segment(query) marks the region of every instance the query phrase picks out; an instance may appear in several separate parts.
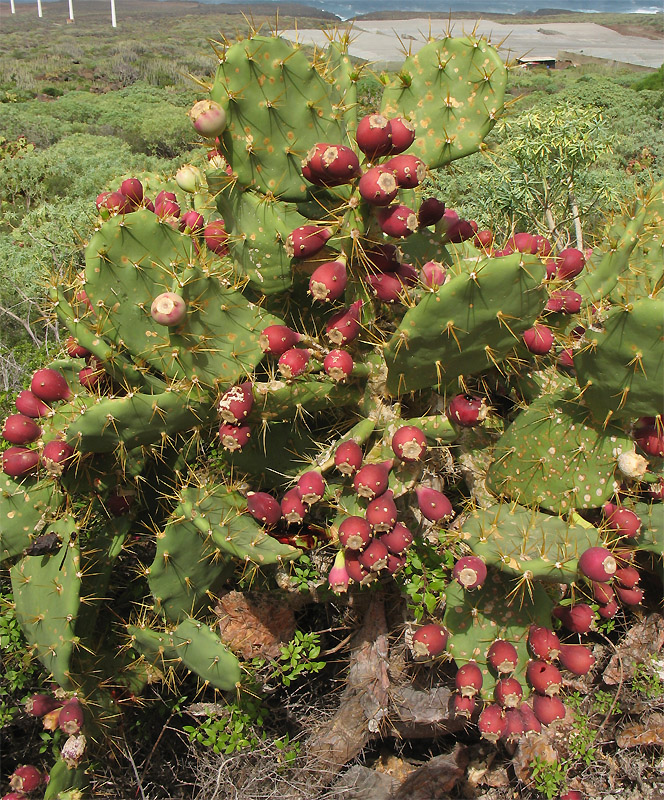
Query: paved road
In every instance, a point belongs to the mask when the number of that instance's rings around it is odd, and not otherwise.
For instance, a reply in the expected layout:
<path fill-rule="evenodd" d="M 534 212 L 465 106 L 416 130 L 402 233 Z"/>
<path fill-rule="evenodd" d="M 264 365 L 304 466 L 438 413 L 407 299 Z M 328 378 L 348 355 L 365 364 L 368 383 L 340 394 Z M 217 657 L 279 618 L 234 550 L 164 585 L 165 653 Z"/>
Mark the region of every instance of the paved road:
<path fill-rule="evenodd" d="M 496 45 L 502 42 L 499 48 L 503 57 L 508 61 L 523 56 L 541 56 L 556 57 L 559 52 L 564 52 L 655 68 L 664 62 L 664 40 L 653 40 L 641 37 L 622 35 L 610 29 L 591 22 L 530 24 L 509 25 L 490 21 L 452 20 L 450 24 L 453 35 L 459 36 L 474 29 Z M 434 37 L 442 36 L 448 26 L 448 20 L 430 20 L 420 19 L 389 21 L 361 21 L 353 24 L 354 40 L 350 47 L 350 54 L 375 62 L 382 67 L 401 62 L 403 52 L 401 42 L 415 52 L 423 45 L 430 29 Z M 283 31 L 284 37 L 304 43 L 326 45 L 327 39 L 322 31 L 309 29 Z"/>

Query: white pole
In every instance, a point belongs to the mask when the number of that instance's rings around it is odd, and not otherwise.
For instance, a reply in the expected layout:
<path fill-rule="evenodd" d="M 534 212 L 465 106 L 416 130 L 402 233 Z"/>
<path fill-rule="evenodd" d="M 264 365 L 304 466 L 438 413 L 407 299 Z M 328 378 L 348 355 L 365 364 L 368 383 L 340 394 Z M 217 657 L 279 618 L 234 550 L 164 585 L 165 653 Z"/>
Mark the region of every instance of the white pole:
<path fill-rule="evenodd" d="M 73 0 L 69 0 L 69 20 L 73 22 L 74 21 L 73 4 Z"/>
<path fill-rule="evenodd" d="M 42 18 L 43 14 L 42 13 L 42 5 L 41 0 L 37 0 L 38 10 L 38 17 L 41 18 Z"/>
<path fill-rule="evenodd" d="M 116 11 L 115 4 L 115 0 L 111 0 L 111 17 L 112 27 L 115 28 L 117 27 Z"/>
<path fill-rule="evenodd" d="M 15 0 L 10 0 L 11 13 L 14 14 L 16 13 L 15 6 Z"/>

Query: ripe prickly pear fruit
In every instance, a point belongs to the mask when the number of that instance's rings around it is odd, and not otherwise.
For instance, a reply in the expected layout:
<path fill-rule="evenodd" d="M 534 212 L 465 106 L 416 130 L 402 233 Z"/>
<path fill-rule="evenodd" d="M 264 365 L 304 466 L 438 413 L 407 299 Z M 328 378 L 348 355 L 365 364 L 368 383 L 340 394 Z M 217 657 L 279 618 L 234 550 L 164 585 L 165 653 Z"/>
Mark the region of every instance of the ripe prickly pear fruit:
<path fill-rule="evenodd" d="M 585 258 L 583 252 L 575 248 L 567 248 L 559 253 L 556 264 L 555 277 L 561 280 L 570 280 L 580 274 L 585 265 Z"/>
<path fill-rule="evenodd" d="M 398 246 L 393 244 L 384 243 L 375 245 L 365 250 L 363 254 L 363 262 L 367 271 L 372 274 L 388 272 L 396 272 L 403 259 L 403 252 Z"/>
<path fill-rule="evenodd" d="M 331 261 L 326 262 L 315 269 L 311 276 L 309 284 L 309 292 L 314 300 L 325 302 L 337 301 L 344 293 L 347 283 L 347 273 L 344 261 Z"/>
<path fill-rule="evenodd" d="M 660 458 L 664 458 L 664 428 L 660 419 L 659 425 L 654 417 L 646 417 L 640 419 L 634 429 L 634 440 L 643 451 L 649 455 Z"/>
<path fill-rule="evenodd" d="M 21 792 L 12 792 L 2 796 L 1 800 L 24 800 L 28 796 Z"/>
<path fill-rule="evenodd" d="M 301 340 L 301 335 L 284 325 L 271 325 L 264 328 L 259 337 L 259 345 L 264 353 L 268 353 L 276 356 L 280 356 L 295 346 Z"/>
<path fill-rule="evenodd" d="M 440 655 L 444 652 L 449 636 L 449 632 L 443 627 L 435 623 L 431 623 L 423 626 L 413 633 L 411 647 L 413 654 L 417 657 L 435 657 Z"/>
<path fill-rule="evenodd" d="M 334 459 L 335 466 L 340 473 L 347 475 L 354 475 L 360 468 L 362 464 L 363 454 L 362 450 L 359 444 L 352 439 L 340 444 L 335 450 Z"/>
<path fill-rule="evenodd" d="M 562 675 L 555 665 L 540 660 L 536 660 L 528 663 L 526 670 L 526 678 L 528 682 L 536 692 L 543 694 L 550 695 L 558 694 L 562 687 Z"/>
<path fill-rule="evenodd" d="M 594 623 L 595 613 L 591 606 L 581 603 L 577 603 L 571 606 L 558 606 L 553 609 L 553 615 L 562 622 L 567 629 L 575 633 L 588 633 L 591 629 Z"/>
<path fill-rule="evenodd" d="M 365 518 L 358 516 L 349 516 L 343 520 L 339 527 L 339 541 L 345 547 L 352 550 L 360 550 L 367 546 L 372 538 L 372 532 L 371 527 Z"/>
<path fill-rule="evenodd" d="M 582 675 L 587 674 L 595 662 L 595 658 L 586 646 L 579 644 L 562 644 L 559 659 L 562 666 L 566 669 L 577 675 Z"/>
<path fill-rule="evenodd" d="M 38 768 L 32 765 L 22 765 L 17 768 L 11 776 L 9 781 L 11 789 L 20 793 L 29 794 L 37 790 L 44 781 L 44 776 Z"/>
<path fill-rule="evenodd" d="M 528 641 L 528 646 L 530 651 L 534 658 L 549 661 L 555 660 L 558 656 L 560 651 L 560 642 L 556 633 L 548 628 L 543 626 L 532 625 L 529 630 Z"/>
<path fill-rule="evenodd" d="M 226 230 L 224 220 L 214 220 L 207 224 L 203 231 L 203 235 L 206 246 L 212 252 L 220 256 L 224 256 L 228 254 L 228 234 Z"/>
<path fill-rule="evenodd" d="M 432 197 L 423 201 L 420 205 L 417 213 L 418 227 L 428 227 L 433 225 L 441 220 L 445 212 L 445 204 L 436 198 Z"/>
<path fill-rule="evenodd" d="M 399 204 L 395 204 L 384 208 L 379 208 L 376 213 L 379 225 L 384 233 L 395 238 L 404 238 L 412 234 L 418 229 L 419 225 L 417 214 L 407 206 Z"/>
<path fill-rule="evenodd" d="M 69 356 L 73 358 L 83 358 L 89 356 L 91 352 L 84 347 L 83 348 L 73 336 L 69 336 L 65 343 L 65 348 Z"/>
<path fill-rule="evenodd" d="M 396 179 L 392 171 L 384 165 L 372 167 L 365 171 L 360 178 L 358 185 L 358 189 L 360 194 L 365 201 L 371 205 L 378 207 L 388 206 L 397 195 L 399 187 Z"/>
<path fill-rule="evenodd" d="M 614 592 L 610 584 L 595 581 L 591 581 L 591 589 L 594 600 L 600 604 L 604 605 L 612 601 L 615 596 Z"/>
<path fill-rule="evenodd" d="M 493 232 L 488 229 L 483 229 L 476 232 L 473 238 L 474 245 L 479 249 L 489 250 L 493 246 L 494 236 Z"/>
<path fill-rule="evenodd" d="M 384 543 L 388 549 L 390 553 L 398 556 L 402 556 L 412 544 L 414 536 L 411 532 L 403 523 L 397 522 L 391 530 L 380 536 L 380 541 Z"/>
<path fill-rule="evenodd" d="M 105 502 L 106 508 L 113 516 L 117 517 L 125 515 L 130 511 L 134 501 L 134 494 L 119 489 L 109 495 Z"/>
<path fill-rule="evenodd" d="M 552 331 L 545 326 L 537 324 L 523 332 L 522 337 L 527 349 L 535 355 L 544 355 L 550 351 L 553 345 L 554 339 Z"/>
<path fill-rule="evenodd" d="M 2 463 L 2 471 L 9 476 L 18 478 L 23 477 L 37 470 L 39 463 L 39 451 L 19 446 L 11 446 L 1 453 Z"/>
<path fill-rule="evenodd" d="M 164 292 L 156 297 L 151 304 L 151 315 L 153 320 L 158 324 L 170 327 L 175 327 L 181 324 L 185 318 L 187 313 L 186 303 L 182 297 L 172 292 Z"/>
<path fill-rule="evenodd" d="M 326 354 L 323 364 L 326 374 L 336 382 L 342 382 L 351 376 L 354 365 L 352 357 L 347 351 L 335 349 Z"/>
<path fill-rule="evenodd" d="M 467 394 L 459 394 L 452 398 L 447 410 L 447 417 L 454 423 L 462 427 L 473 427 L 481 423 L 486 417 L 488 412 L 488 408 L 483 398 Z"/>
<path fill-rule="evenodd" d="M 273 526 L 277 524 L 281 518 L 282 514 L 281 505 L 276 499 L 267 493 L 263 492 L 252 492 L 247 495 L 247 508 L 252 517 L 263 524 L 269 526 Z"/>
<path fill-rule="evenodd" d="M 21 445 L 28 444 L 38 439 L 42 433 L 41 427 L 34 422 L 33 419 L 23 414 L 14 414 L 7 417 L 4 423 L 1 434 L 4 439 L 12 444 Z"/>
<path fill-rule="evenodd" d="M 338 346 L 351 342 L 358 336 L 361 330 L 360 320 L 360 312 L 363 304 L 363 300 L 358 300 L 349 307 L 340 310 L 330 317 L 326 325 L 326 334 L 331 343 Z"/>
<path fill-rule="evenodd" d="M 558 357 L 558 366 L 562 368 L 569 369 L 574 369 L 574 360 L 573 362 L 574 351 L 568 348 L 561 351 Z"/>
<path fill-rule="evenodd" d="M 635 538 L 641 532 L 642 522 L 639 516 L 628 508 L 615 508 L 606 518 L 606 524 L 608 528 L 615 532 L 620 536 L 624 536 L 630 538 Z"/>
<path fill-rule="evenodd" d="M 416 132 L 414 124 L 404 118 L 399 116 L 390 119 L 391 143 L 390 153 L 395 155 L 403 152 L 409 148 L 415 140 Z"/>
<path fill-rule="evenodd" d="M 381 494 L 369 502 L 366 511 L 366 518 L 374 532 L 384 532 L 391 531 L 396 524 L 398 514 L 396 506 L 393 499 L 393 495 L 392 491 L 388 490 Z"/>
<path fill-rule="evenodd" d="M 87 389 L 94 390 L 100 382 L 104 374 L 104 370 L 97 366 L 86 366 L 78 372 L 78 379 L 80 384 Z"/>
<path fill-rule="evenodd" d="M 311 505 L 322 499 L 325 493 L 325 482 L 320 472 L 314 470 L 310 470 L 300 476 L 297 485 L 302 501 L 307 505 Z"/>
<path fill-rule="evenodd" d="M 356 492 L 360 497 L 364 497 L 370 500 L 384 493 L 388 486 L 389 473 L 391 468 L 391 462 L 385 462 L 368 464 L 362 467 L 354 474 L 353 485 Z"/>
<path fill-rule="evenodd" d="M 367 275 L 366 280 L 371 287 L 375 295 L 381 302 L 390 303 L 395 303 L 400 301 L 402 292 L 404 288 L 402 283 L 397 276 L 391 273 L 382 273 L 384 274 Z"/>
<path fill-rule="evenodd" d="M 281 375 L 287 380 L 297 377 L 305 372 L 310 359 L 310 354 L 307 349 L 297 348 L 291 348 L 285 352 L 279 357 L 278 364 L 278 369 Z"/>
<path fill-rule="evenodd" d="M 24 708 L 29 715 L 37 717 L 42 717 L 53 710 L 58 709 L 63 705 L 63 701 L 59 700 L 52 696 L 43 694 L 35 694 L 26 701 Z"/>
<path fill-rule="evenodd" d="M 424 517 L 433 522 L 437 522 L 444 521 L 453 517 L 454 513 L 452 506 L 448 498 L 442 493 L 428 487 L 417 487 L 416 493 L 419 509 Z"/>
<path fill-rule="evenodd" d="M 140 206 L 143 201 L 144 195 L 144 191 L 142 183 L 136 177 L 123 180 L 120 187 L 120 192 L 126 197 L 134 208 Z"/>
<path fill-rule="evenodd" d="M 376 579 L 376 574 L 359 562 L 359 552 L 353 550 L 349 550 L 345 552 L 346 569 L 351 580 L 355 581 L 360 585 L 367 585 Z"/>
<path fill-rule="evenodd" d="M 321 185 L 335 186 L 349 183 L 361 174 L 361 171 L 358 158 L 355 152 L 349 147 L 341 145 L 327 145 L 320 153 L 320 161 L 321 171 L 316 173 L 313 164 L 309 164 L 313 174 L 320 179 Z"/>
<path fill-rule="evenodd" d="M 496 704 L 488 704 L 480 714 L 478 720 L 478 727 L 482 737 L 494 743 L 503 735 L 506 729 L 506 722 L 504 717 L 502 708 Z"/>
<path fill-rule="evenodd" d="M 628 588 L 621 586 L 616 586 L 616 592 L 621 602 L 627 605 L 639 605 L 642 601 L 644 594 L 643 590 L 638 587 Z"/>
<path fill-rule="evenodd" d="M 551 293 L 546 306 L 546 310 L 559 313 L 570 314 L 574 314 L 580 311 L 583 299 L 581 295 L 574 291 L 570 290 L 558 290 Z"/>
<path fill-rule="evenodd" d="M 420 282 L 426 287 L 435 291 L 437 289 L 445 283 L 446 275 L 446 271 L 444 267 L 440 262 L 434 261 L 428 261 L 423 266 L 420 273 Z"/>
<path fill-rule="evenodd" d="M 252 409 L 254 401 L 251 382 L 247 381 L 243 383 L 232 387 L 223 394 L 218 404 L 218 408 L 221 418 L 226 422 L 237 424 L 242 421 L 248 416 Z"/>
<path fill-rule="evenodd" d="M 558 697 L 540 694 L 534 694 L 532 701 L 533 711 L 539 722 L 544 725 L 548 725 L 559 719 L 564 719 L 565 715 L 565 707 L 562 701 Z"/>
<path fill-rule="evenodd" d="M 229 423 L 223 423 L 219 428 L 219 436 L 222 447 L 229 452 L 241 451 L 244 446 L 248 443 L 251 433 L 251 426 L 246 424 L 237 426 Z"/>
<path fill-rule="evenodd" d="M 290 524 L 299 523 L 303 521 L 306 515 L 306 508 L 303 503 L 298 489 L 295 487 L 287 491 L 282 498 L 281 503 L 282 514 L 285 520 Z"/>
<path fill-rule="evenodd" d="M 578 563 L 579 570 L 589 579 L 602 582 L 609 581 L 615 573 L 617 568 L 617 562 L 613 555 L 606 548 L 600 547 L 592 547 L 585 551 L 580 557 Z"/>
<path fill-rule="evenodd" d="M 346 560 L 343 551 L 338 551 L 333 565 L 328 574 L 328 584 L 331 590 L 337 594 L 345 593 L 348 589 L 350 577 L 346 567 Z"/>
<path fill-rule="evenodd" d="M 413 189 L 425 180 L 427 172 L 426 164 L 420 159 L 413 155 L 404 154 L 395 156 L 387 161 L 383 166 L 388 169 L 393 173 L 399 188 L 406 189 Z"/>
<path fill-rule="evenodd" d="M 518 655 L 515 647 L 510 643 L 501 639 L 494 641 L 487 652 L 487 664 L 499 674 L 511 674 L 516 668 L 518 661 Z"/>
<path fill-rule="evenodd" d="M 615 575 L 615 579 L 618 585 L 624 588 L 634 588 L 638 583 L 640 579 L 640 574 L 637 568 L 630 566 L 617 568 Z"/>
<path fill-rule="evenodd" d="M 521 702 L 523 695 L 523 690 L 519 681 L 512 677 L 500 678 L 496 683 L 494 691 L 494 699 L 501 707 L 513 708 L 517 707 Z"/>
<path fill-rule="evenodd" d="M 74 454 L 74 448 L 66 442 L 57 439 L 52 440 L 45 444 L 41 454 L 41 463 L 51 474 L 60 475 L 66 470 L 69 465 Z"/>
<path fill-rule="evenodd" d="M 358 554 L 358 562 L 364 567 L 373 572 L 377 572 L 386 567 L 389 554 L 386 546 L 378 539 L 372 538 L 364 549 Z"/>
<path fill-rule="evenodd" d="M 48 368 L 44 368 L 38 370 L 33 374 L 30 387 L 31 392 L 39 399 L 47 403 L 63 400 L 71 399 L 72 393 L 63 374 L 54 369 Z"/>
<path fill-rule="evenodd" d="M 216 102 L 208 99 L 197 101 L 194 105 L 187 113 L 195 129 L 203 138 L 214 139 L 220 135 L 225 130 L 227 121 L 225 110 Z"/>
<path fill-rule="evenodd" d="M 419 272 L 415 266 L 406 262 L 401 262 L 397 268 L 396 274 L 404 285 L 415 286 L 419 280 Z"/>
<path fill-rule="evenodd" d="M 163 190 L 155 197 L 154 205 L 156 215 L 162 220 L 178 219 L 180 215 L 181 210 L 174 193 Z"/>
<path fill-rule="evenodd" d="M 195 210 L 191 210 L 183 214 L 179 223 L 179 229 L 181 232 L 197 234 L 203 231 L 205 227 L 205 221 L 203 216 Z"/>
<path fill-rule="evenodd" d="M 585 800 L 584 795 L 580 791 L 576 790 L 569 790 L 564 793 L 560 795 L 559 800 Z"/>
<path fill-rule="evenodd" d="M 524 725 L 524 733 L 532 732 L 541 733 L 541 725 L 534 713 L 530 705 L 526 703 L 521 703 L 519 707 Z"/>
<path fill-rule="evenodd" d="M 519 709 L 515 707 L 508 707 L 505 712 L 504 716 L 505 720 L 505 727 L 502 738 L 506 741 L 513 742 L 521 738 L 525 732 L 525 723 L 522 715 Z"/>
<path fill-rule="evenodd" d="M 475 661 L 471 661 L 459 668 L 455 677 L 455 685 L 462 697 L 473 697 L 481 690 L 483 683 L 483 678 L 481 670 Z"/>
<path fill-rule="evenodd" d="M 76 697 L 72 697 L 61 707 L 58 719 L 58 727 L 65 733 L 70 735 L 79 733 L 84 723 L 84 714 L 83 709 L 79 701 Z"/>
<path fill-rule="evenodd" d="M 288 236 L 285 243 L 285 248 L 289 257 L 298 259 L 311 257 L 317 254 L 325 245 L 331 236 L 331 232 L 328 228 L 317 225 L 309 224 L 294 229 Z"/>
<path fill-rule="evenodd" d="M 599 605 L 597 610 L 600 616 L 605 619 L 611 619 L 615 617 L 619 609 L 618 603 L 615 599 L 609 603 L 605 605 Z"/>
<path fill-rule="evenodd" d="M 391 121 L 381 114 L 376 113 L 365 116 L 358 122 L 355 135 L 358 148 L 371 160 L 389 153 L 392 148 L 392 136 Z"/>
<path fill-rule="evenodd" d="M 465 696 L 458 694 L 454 696 L 454 710 L 455 716 L 470 719 L 475 710 L 476 704 L 475 696 Z"/>
<path fill-rule="evenodd" d="M 394 575 L 406 566 L 407 560 L 406 555 L 397 555 L 390 552 L 387 561 L 385 569 L 390 575 Z"/>
<path fill-rule="evenodd" d="M 427 452 L 427 441 L 426 436 L 422 430 L 416 426 L 401 426 L 395 433 L 392 438 L 391 445 L 394 452 L 400 459 L 410 462 L 421 460 Z"/>
<path fill-rule="evenodd" d="M 445 216 L 450 210 L 448 209 L 443 216 L 441 223 L 443 227 L 444 232 L 442 241 L 445 243 L 449 242 L 454 243 L 460 243 L 474 237 L 476 229 L 476 223 L 468 220 L 457 218 L 450 218 L 447 222 Z"/>
<path fill-rule="evenodd" d="M 133 210 L 133 203 L 122 193 L 116 190 L 115 192 L 103 193 L 97 197 L 97 206 L 103 218 L 107 218 L 111 214 L 126 214 Z"/>
<path fill-rule="evenodd" d="M 487 576 L 487 569 L 485 564 L 482 559 L 476 556 L 464 556 L 457 560 L 454 567 L 453 572 L 454 577 L 464 589 L 471 590 L 481 587 Z"/>

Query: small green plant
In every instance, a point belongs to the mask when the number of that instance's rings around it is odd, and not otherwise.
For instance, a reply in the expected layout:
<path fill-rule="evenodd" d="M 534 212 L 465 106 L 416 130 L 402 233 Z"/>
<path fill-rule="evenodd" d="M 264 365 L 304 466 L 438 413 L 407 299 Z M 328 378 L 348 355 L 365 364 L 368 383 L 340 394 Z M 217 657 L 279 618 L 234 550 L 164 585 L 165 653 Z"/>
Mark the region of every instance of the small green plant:
<path fill-rule="evenodd" d="M 194 726 L 184 726 L 183 730 L 187 733 L 191 742 L 196 742 L 213 749 L 214 752 L 229 755 L 248 748 L 255 748 L 267 736 L 261 729 L 265 720 L 266 712 L 259 699 L 246 695 L 241 702 L 231 703 L 212 712 L 200 723 Z"/>
<path fill-rule="evenodd" d="M 662 662 L 657 660 L 655 656 L 651 655 L 649 659 L 636 665 L 631 684 L 632 690 L 636 693 L 644 697 L 652 700 L 657 699 L 664 699 L 664 682 L 661 677 L 662 673 Z"/>
<path fill-rule="evenodd" d="M 559 795 L 566 783 L 567 779 L 567 768 L 563 763 L 557 762 L 550 762 L 537 757 L 532 763 L 532 786 L 549 800 Z"/>
<path fill-rule="evenodd" d="M 445 588 L 449 582 L 449 572 L 454 564 L 454 558 L 451 552 L 444 553 L 442 559 L 440 551 L 435 545 L 419 541 L 416 546 L 412 547 L 407 553 L 407 562 L 404 568 L 404 588 L 409 600 L 409 606 L 418 622 L 423 618 L 425 614 L 432 615 L 439 606 L 444 595 Z"/>

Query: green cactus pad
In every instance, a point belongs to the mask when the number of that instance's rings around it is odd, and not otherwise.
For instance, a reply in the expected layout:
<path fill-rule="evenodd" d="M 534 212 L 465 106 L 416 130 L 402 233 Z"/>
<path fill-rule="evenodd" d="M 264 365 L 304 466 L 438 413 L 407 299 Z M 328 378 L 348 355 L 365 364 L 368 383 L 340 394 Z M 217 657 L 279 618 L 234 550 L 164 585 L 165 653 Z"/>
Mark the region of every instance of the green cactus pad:
<path fill-rule="evenodd" d="M 608 312 L 601 330 L 587 330 L 584 336 L 587 343 L 574 359 L 578 382 L 583 392 L 584 401 L 592 410 L 596 418 L 601 422 L 613 416 L 624 418 L 655 415 L 664 408 L 664 349 L 662 345 L 664 330 L 664 299 L 653 297 L 642 297 L 624 308 L 614 307 Z"/>
<path fill-rule="evenodd" d="M 51 479 L 25 478 L 21 483 L 3 474 L 0 477 L 0 561 L 20 555 L 43 530 L 49 517 L 58 511 L 63 501 L 62 493 L 58 485 Z"/>
<path fill-rule="evenodd" d="M 406 312 L 399 327 L 386 347 L 386 361 L 388 369 L 387 390 L 394 395 L 428 387 L 449 388 L 454 392 L 458 391 L 458 378 L 498 366 L 511 352 L 525 329 L 530 328 L 547 303 L 547 292 L 541 284 L 545 273 L 544 265 L 535 258 L 514 254 L 503 258 L 485 259 L 477 263 L 474 272 L 457 276 L 433 293 L 427 293 L 417 305 Z"/>
<path fill-rule="evenodd" d="M 656 555 L 664 558 L 664 504 L 655 502 L 651 503 L 638 502 L 634 504 L 633 510 L 640 518 L 642 522 L 642 531 L 636 541 L 638 549 L 650 551 Z"/>
<path fill-rule="evenodd" d="M 446 589 L 446 605 L 443 623 L 450 633 L 447 649 L 459 667 L 471 660 L 478 662 L 483 674 L 482 696 L 486 699 L 491 699 L 496 680 L 494 673 L 488 669 L 486 658 L 487 651 L 495 639 L 505 639 L 516 647 L 518 658 L 518 665 L 513 676 L 519 679 L 526 695 L 528 690 L 525 678 L 525 669 L 530 658 L 527 646 L 529 628 L 531 624 L 550 627 L 553 602 L 543 587 L 535 583 L 531 593 L 524 587 L 519 587 L 507 576 L 490 568 L 486 581 L 481 588 L 467 592 L 455 580 Z"/>
<path fill-rule="evenodd" d="M 308 414 L 327 409 L 358 404 L 362 397 L 362 391 L 355 386 L 334 382 L 322 376 L 320 380 L 298 380 L 288 383 L 276 380 L 269 383 L 254 383 L 255 404 L 251 417 L 269 421 L 276 420 L 281 421 L 291 419 L 303 413 Z"/>
<path fill-rule="evenodd" d="M 486 485 L 493 493 L 508 497 L 523 505 L 540 507 L 555 513 L 567 513 L 574 509 L 597 508 L 609 499 L 615 491 L 614 473 L 618 456 L 621 452 L 633 450 L 633 442 L 616 425 L 609 425 L 605 428 L 594 421 L 590 411 L 573 398 L 576 392 L 569 390 L 540 396 L 524 409 L 495 444 L 494 461 L 488 472 Z"/>
<path fill-rule="evenodd" d="M 502 109 L 507 76 L 507 72 L 499 53 L 484 40 L 473 37 L 447 38 L 429 42 L 415 54 L 406 58 L 400 71 L 384 90 L 381 107 L 382 113 L 388 116 L 402 115 L 415 124 L 417 137 L 409 152 L 422 158 L 430 168 L 440 167 L 457 158 L 476 152 Z"/>
<path fill-rule="evenodd" d="M 83 790 L 87 787 L 89 782 L 85 766 L 70 769 L 62 758 L 59 758 L 50 771 L 49 776 L 49 780 L 44 793 L 44 800 L 68 800 L 72 798 L 85 796 L 73 794 L 72 790 Z"/>
<path fill-rule="evenodd" d="M 514 504 L 503 503 L 487 509 L 475 508 L 461 526 L 462 537 L 473 553 L 508 575 L 530 582 L 534 579 L 558 583 L 573 583 L 577 576 L 577 562 L 580 555 L 592 546 L 604 546 L 605 542 L 600 531 L 578 518 L 578 522 L 571 522 Z"/>

